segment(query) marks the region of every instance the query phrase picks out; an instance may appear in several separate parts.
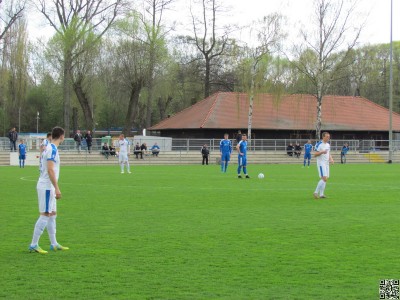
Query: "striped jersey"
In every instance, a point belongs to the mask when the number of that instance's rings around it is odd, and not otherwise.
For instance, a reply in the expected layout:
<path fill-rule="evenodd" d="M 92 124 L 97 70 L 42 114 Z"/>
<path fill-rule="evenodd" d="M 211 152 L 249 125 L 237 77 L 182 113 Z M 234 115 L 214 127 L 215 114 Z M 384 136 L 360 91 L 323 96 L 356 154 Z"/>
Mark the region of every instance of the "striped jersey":
<path fill-rule="evenodd" d="M 244 154 L 242 155 L 245 156 L 247 155 L 247 141 L 244 141 L 242 140 L 238 143 L 239 147 L 239 152 Z"/>
<path fill-rule="evenodd" d="M 313 148 L 312 144 L 306 143 L 304 146 L 304 148 L 305 154 L 309 154 L 311 153 Z"/>

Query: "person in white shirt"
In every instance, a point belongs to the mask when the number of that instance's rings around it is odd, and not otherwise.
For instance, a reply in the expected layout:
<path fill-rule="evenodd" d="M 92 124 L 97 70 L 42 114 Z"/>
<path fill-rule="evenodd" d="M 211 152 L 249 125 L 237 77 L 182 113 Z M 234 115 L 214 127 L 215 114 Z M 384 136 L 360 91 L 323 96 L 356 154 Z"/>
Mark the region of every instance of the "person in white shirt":
<path fill-rule="evenodd" d="M 40 163 L 40 176 L 37 184 L 37 188 L 39 208 L 40 215 L 35 225 L 33 235 L 32 241 L 29 248 L 29 252 L 36 252 L 42 254 L 48 253 L 48 252 L 39 247 L 39 240 L 44 230 L 47 229 L 51 243 L 50 250 L 57 251 L 70 249 L 59 244 L 56 239 L 56 201 L 62 197 L 58 183 L 60 168 L 60 160 L 58 152 L 58 147 L 64 140 L 64 130 L 60 127 L 55 127 L 52 131 L 52 140 L 43 151 Z"/>
<path fill-rule="evenodd" d="M 122 134 L 119 136 L 119 140 L 117 141 L 117 145 L 119 148 L 119 161 L 121 168 L 121 174 L 124 174 L 124 165 L 126 162 L 127 167 L 127 171 L 130 175 L 130 167 L 128 157 L 130 153 L 130 145 L 128 140 L 126 138 L 125 140 L 124 134 Z"/>
<path fill-rule="evenodd" d="M 330 134 L 327 132 L 322 132 L 322 140 L 316 144 L 314 156 L 316 157 L 317 162 L 317 166 L 319 174 L 320 180 L 313 195 L 315 199 L 327 198 L 324 193 L 327 181 L 329 177 L 329 164 L 334 162 L 332 157 L 330 153 L 330 146 L 329 142 L 330 138 Z"/>

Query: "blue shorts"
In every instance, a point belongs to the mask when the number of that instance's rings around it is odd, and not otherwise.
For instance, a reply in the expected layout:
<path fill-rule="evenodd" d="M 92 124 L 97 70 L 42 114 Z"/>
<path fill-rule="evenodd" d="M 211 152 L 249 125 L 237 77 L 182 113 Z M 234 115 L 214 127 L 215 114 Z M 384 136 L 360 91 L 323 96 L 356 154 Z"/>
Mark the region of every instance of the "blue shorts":
<path fill-rule="evenodd" d="M 222 153 L 221 157 L 221 161 L 230 161 L 230 153 L 228 152 L 226 153 Z"/>
<path fill-rule="evenodd" d="M 21 160 L 25 160 L 26 159 L 26 155 L 19 155 L 19 159 Z"/>
<path fill-rule="evenodd" d="M 304 155 L 304 159 L 306 159 L 310 160 L 311 158 L 311 153 L 305 153 Z"/>
<path fill-rule="evenodd" d="M 238 155 L 238 162 L 239 166 L 247 166 L 247 157 L 245 156 Z"/>

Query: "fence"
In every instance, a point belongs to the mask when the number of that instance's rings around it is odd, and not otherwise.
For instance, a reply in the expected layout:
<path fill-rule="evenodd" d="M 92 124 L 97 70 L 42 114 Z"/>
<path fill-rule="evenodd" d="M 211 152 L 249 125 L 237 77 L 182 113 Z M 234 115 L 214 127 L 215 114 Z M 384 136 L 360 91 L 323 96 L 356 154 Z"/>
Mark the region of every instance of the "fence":
<path fill-rule="evenodd" d="M 331 149 L 334 151 L 340 151 L 344 143 L 349 143 L 350 152 L 368 153 L 371 152 L 385 151 L 389 151 L 389 140 L 331 140 Z M 249 142 L 248 149 L 250 151 L 263 151 L 286 152 L 286 149 L 289 144 L 295 144 L 297 141 L 302 147 L 308 140 L 298 139 L 254 139 Z M 210 151 L 219 151 L 219 144 L 221 139 L 186 139 L 174 138 L 172 141 L 171 151 L 200 151 L 201 147 L 205 144 L 209 147 Z M 59 148 L 64 151 L 75 151 L 77 150 L 75 141 L 71 138 L 67 138 Z M 39 150 L 40 145 L 42 140 L 37 138 L 31 138 L 24 141 L 27 145 L 28 150 Z M 10 151 L 10 146 L 9 139 L 5 137 L 0 137 L 0 151 Z M 105 138 L 95 138 L 92 142 L 92 151 L 100 151 Z M 395 140 L 393 143 L 393 150 L 396 151 L 400 150 L 400 140 Z M 87 151 L 86 141 L 82 140 L 82 151 Z M 133 144 L 133 138 L 128 138 L 129 141 Z M 232 140 L 233 145 L 236 146 L 236 141 Z M 163 144 L 162 138 L 159 144 Z M 135 141 L 141 141 L 136 139 L 135 139 Z M 148 145 L 150 148 L 152 145 Z"/>

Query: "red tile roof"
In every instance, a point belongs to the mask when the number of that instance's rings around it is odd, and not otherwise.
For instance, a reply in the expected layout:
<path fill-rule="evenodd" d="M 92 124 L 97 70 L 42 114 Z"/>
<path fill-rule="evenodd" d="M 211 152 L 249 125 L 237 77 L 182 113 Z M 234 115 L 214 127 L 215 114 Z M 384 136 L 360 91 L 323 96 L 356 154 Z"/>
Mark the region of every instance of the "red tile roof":
<path fill-rule="evenodd" d="M 247 128 L 248 119 L 249 95 L 242 93 L 219 92 L 187 108 L 149 128 L 149 130 L 182 129 L 198 129 L 203 128 L 210 129 Z M 313 130 L 316 118 L 316 98 L 311 95 L 287 95 L 279 99 L 270 94 L 260 94 L 254 97 L 252 129 L 295 130 Z M 326 130 L 361 131 L 387 131 L 389 124 L 389 110 L 362 97 L 340 96 L 324 96 L 322 106 L 322 129 Z M 393 112 L 393 131 L 400 131 L 400 115 Z"/>

